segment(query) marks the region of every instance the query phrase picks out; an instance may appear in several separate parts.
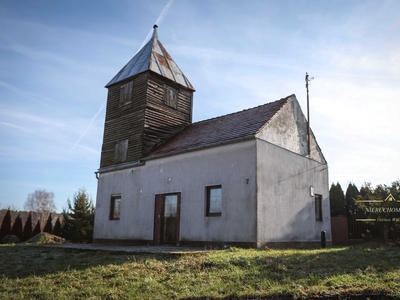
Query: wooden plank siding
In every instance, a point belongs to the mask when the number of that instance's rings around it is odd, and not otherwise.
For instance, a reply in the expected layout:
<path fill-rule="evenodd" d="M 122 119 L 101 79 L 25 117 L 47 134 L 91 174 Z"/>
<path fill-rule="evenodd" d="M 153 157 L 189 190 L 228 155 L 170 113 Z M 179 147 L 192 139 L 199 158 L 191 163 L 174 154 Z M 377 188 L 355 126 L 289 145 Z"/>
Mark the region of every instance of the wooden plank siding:
<path fill-rule="evenodd" d="M 164 142 L 178 132 L 191 123 L 192 105 L 192 92 L 185 89 L 169 80 L 155 74 L 151 73 L 149 77 L 147 95 L 144 129 L 142 143 L 143 155 L 146 155 L 158 145 Z M 178 104 L 177 109 L 172 108 L 164 103 L 164 86 L 167 84 L 177 89 L 178 89 Z"/>
<path fill-rule="evenodd" d="M 118 141 L 128 140 L 127 156 L 125 162 L 133 162 L 139 160 L 157 146 L 191 123 L 192 117 L 192 97 L 193 91 L 183 88 L 170 80 L 152 72 L 149 71 L 142 73 L 109 87 L 108 94 L 100 168 L 116 165 L 115 154 L 115 146 Z M 164 87 L 166 83 L 179 90 L 177 109 L 170 107 L 164 103 Z M 120 86 L 133 80 L 132 102 L 121 105 L 119 100 L 120 94 Z"/>

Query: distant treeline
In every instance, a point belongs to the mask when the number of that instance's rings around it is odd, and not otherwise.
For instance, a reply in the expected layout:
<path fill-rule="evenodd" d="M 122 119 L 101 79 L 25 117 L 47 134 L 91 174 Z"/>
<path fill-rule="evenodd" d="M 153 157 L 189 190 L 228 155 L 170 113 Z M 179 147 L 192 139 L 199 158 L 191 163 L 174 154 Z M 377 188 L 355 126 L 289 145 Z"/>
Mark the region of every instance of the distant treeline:
<path fill-rule="evenodd" d="M 0 231 L 0 243 L 7 235 L 13 235 L 18 237 L 20 241 L 27 241 L 32 237 L 42 232 L 50 233 L 64 238 L 69 241 L 80 243 L 89 243 L 92 241 L 94 222 L 94 206 L 92 201 L 84 189 L 80 189 L 74 196 L 72 203 L 68 199 L 67 204 L 68 208 L 63 210 L 62 214 L 45 211 L 38 212 L 32 211 L 29 212 L 25 211 L 0 210 L 0 218 L 1 222 Z"/>
<path fill-rule="evenodd" d="M 46 232 L 60 236 L 62 233 L 61 228 L 63 221 L 63 215 L 61 214 L 46 212 L 37 212 L 15 211 L 2 209 L 0 212 L 1 227 L 0 228 L 0 242 L 6 235 L 15 235 L 22 241 L 26 241 L 40 232 Z"/>
<path fill-rule="evenodd" d="M 355 199 L 372 200 L 384 200 L 391 194 L 395 199 L 400 200 L 400 180 L 396 180 L 389 185 L 379 184 L 375 187 L 372 186 L 371 183 L 364 183 L 359 190 L 356 185 L 350 182 L 344 194 L 341 185 L 337 182 L 336 184 L 332 183 L 329 194 L 330 200 L 331 216 L 351 216 L 356 214 L 359 208 L 356 204 Z"/>

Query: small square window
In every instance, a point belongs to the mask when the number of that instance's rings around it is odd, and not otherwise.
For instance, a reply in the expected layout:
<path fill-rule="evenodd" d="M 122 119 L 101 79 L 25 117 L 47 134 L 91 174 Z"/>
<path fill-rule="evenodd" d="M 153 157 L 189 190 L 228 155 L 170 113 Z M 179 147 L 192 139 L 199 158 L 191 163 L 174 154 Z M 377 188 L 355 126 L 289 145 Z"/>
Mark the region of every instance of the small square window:
<path fill-rule="evenodd" d="M 207 202 L 206 207 L 207 205 L 206 212 L 206 216 L 221 216 L 222 208 L 222 189 L 221 185 L 216 185 L 218 186 L 210 186 L 206 188 L 207 196 Z"/>
<path fill-rule="evenodd" d="M 132 80 L 131 82 L 124 84 L 120 86 L 120 91 L 119 104 L 122 105 L 130 103 L 132 98 L 133 82 Z"/>
<path fill-rule="evenodd" d="M 322 221 L 322 195 L 317 195 L 316 193 L 315 198 L 315 213 L 316 221 Z"/>
<path fill-rule="evenodd" d="M 112 220 L 118 220 L 120 219 L 121 203 L 121 195 L 114 195 L 116 196 L 111 196 L 110 215 L 109 219 Z"/>
<path fill-rule="evenodd" d="M 164 103 L 169 106 L 175 109 L 177 109 L 178 105 L 178 90 L 174 88 L 167 85 L 165 85 L 164 88 Z"/>

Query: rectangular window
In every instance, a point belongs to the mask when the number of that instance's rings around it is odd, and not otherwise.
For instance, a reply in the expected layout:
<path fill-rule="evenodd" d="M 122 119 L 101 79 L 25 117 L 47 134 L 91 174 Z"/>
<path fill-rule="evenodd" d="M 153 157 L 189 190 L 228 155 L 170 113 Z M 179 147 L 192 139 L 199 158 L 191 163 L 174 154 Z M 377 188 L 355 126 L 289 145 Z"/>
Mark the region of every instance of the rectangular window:
<path fill-rule="evenodd" d="M 316 221 L 322 221 L 322 195 L 315 194 L 315 213 Z"/>
<path fill-rule="evenodd" d="M 167 85 L 165 85 L 164 88 L 164 103 L 169 106 L 175 109 L 177 109 L 178 105 L 178 90 L 174 88 Z"/>
<path fill-rule="evenodd" d="M 120 219 L 121 203 L 121 195 L 113 195 L 115 196 L 111 196 L 110 215 L 109 219 L 112 220 L 118 220 Z"/>
<path fill-rule="evenodd" d="M 221 185 L 215 185 L 217 186 L 212 186 L 206 187 L 207 198 L 206 201 L 207 201 L 206 206 L 206 216 L 221 216 L 222 208 L 222 189 Z"/>
<path fill-rule="evenodd" d="M 132 96 L 133 85 L 133 81 L 129 82 L 120 86 L 120 91 L 119 104 L 122 105 L 126 104 L 131 102 Z"/>

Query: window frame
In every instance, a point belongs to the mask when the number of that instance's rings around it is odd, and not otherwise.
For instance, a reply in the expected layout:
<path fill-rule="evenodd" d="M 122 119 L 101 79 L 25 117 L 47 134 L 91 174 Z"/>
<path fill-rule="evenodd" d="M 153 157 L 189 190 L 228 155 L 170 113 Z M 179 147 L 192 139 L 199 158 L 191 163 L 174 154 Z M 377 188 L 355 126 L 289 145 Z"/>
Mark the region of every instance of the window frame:
<path fill-rule="evenodd" d="M 206 214 L 204 214 L 208 217 L 217 217 L 222 215 L 222 185 L 214 185 L 212 186 L 207 186 L 206 189 Z M 211 207 L 211 191 L 218 189 L 220 190 L 220 211 L 218 212 L 212 212 L 210 211 Z"/>
<path fill-rule="evenodd" d="M 131 81 L 121 85 L 119 91 L 119 106 L 123 106 L 124 105 L 129 104 L 132 102 L 133 86 L 133 81 Z"/>
<path fill-rule="evenodd" d="M 322 202 L 322 195 L 319 194 L 315 194 L 314 198 L 315 212 L 315 220 L 318 221 L 323 221 L 323 217 Z"/>
<path fill-rule="evenodd" d="M 177 108 L 178 110 L 179 89 L 173 87 L 166 84 L 164 84 L 164 91 L 163 100 L 164 104 L 176 110 Z M 172 98 L 171 96 L 172 94 Z"/>
<path fill-rule="evenodd" d="M 120 220 L 121 210 L 121 205 L 122 203 L 121 198 L 121 194 L 114 194 L 116 195 L 111 195 L 110 205 L 110 209 L 109 220 Z M 117 216 L 116 213 L 116 202 L 119 202 L 119 213 Z"/>
<path fill-rule="evenodd" d="M 124 139 L 126 140 L 121 140 L 116 142 L 115 144 L 114 155 L 114 161 L 117 163 L 121 163 L 126 161 L 127 159 L 127 155 L 129 143 L 129 139 Z"/>

